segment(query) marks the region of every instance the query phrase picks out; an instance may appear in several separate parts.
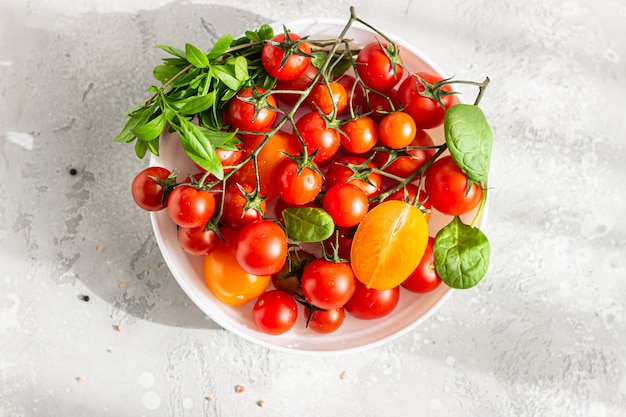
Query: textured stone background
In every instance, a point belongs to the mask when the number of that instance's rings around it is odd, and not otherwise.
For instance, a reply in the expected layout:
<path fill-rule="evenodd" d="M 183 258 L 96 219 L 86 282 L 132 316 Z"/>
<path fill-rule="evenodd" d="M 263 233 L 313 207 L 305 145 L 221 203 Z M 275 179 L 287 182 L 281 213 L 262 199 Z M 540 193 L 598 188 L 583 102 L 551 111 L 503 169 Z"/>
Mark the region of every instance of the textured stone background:
<path fill-rule="evenodd" d="M 495 134 L 488 230 L 494 257 L 489 275 L 475 290 L 456 292 L 440 310 L 416 330 L 383 347 L 348 356 L 316 358 L 273 352 L 239 339 L 203 316 L 178 287 L 161 258 L 147 215 L 136 210 L 128 193 L 130 179 L 146 164 L 112 139 L 123 123 L 120 113 L 145 97 L 152 68 L 162 57 L 151 45 L 213 42 L 222 32 L 236 33 L 260 23 L 315 16 L 347 18 L 350 3 L 344 0 L 292 1 L 213 1 L 177 2 L 164 0 L 106 1 L 0 0 L 0 416 L 395 416 L 547 416 L 626 417 L 626 151 L 626 4 L 623 0 L 505 1 L 359 1 L 356 8 L 362 18 L 411 42 L 457 78 L 481 79 L 487 74 L 493 80 L 482 103 Z M 88 304 L 78 299 L 82 293 L 92 297 Z"/>

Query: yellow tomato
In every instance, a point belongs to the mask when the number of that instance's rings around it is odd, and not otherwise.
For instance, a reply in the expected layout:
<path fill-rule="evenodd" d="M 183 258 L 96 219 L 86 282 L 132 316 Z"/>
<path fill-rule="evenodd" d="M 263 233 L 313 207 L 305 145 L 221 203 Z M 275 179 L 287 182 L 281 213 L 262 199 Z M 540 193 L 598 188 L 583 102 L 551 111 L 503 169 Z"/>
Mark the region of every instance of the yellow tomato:
<path fill-rule="evenodd" d="M 428 224 L 422 212 L 417 208 L 403 201 L 387 200 L 375 207 L 367 214 L 358 227 L 355 233 L 351 249 L 351 264 L 356 278 L 370 288 L 385 290 L 393 288 L 399 285 L 415 270 L 424 254 L 428 240 Z"/>
<path fill-rule="evenodd" d="M 255 299 L 265 291 L 271 280 L 271 276 L 262 276 L 251 274 L 242 269 L 237 262 L 235 254 L 235 246 L 238 233 L 229 229 L 222 229 L 221 231 L 227 243 L 221 241 L 218 247 L 209 255 L 204 257 L 203 264 L 203 268 L 205 281 L 208 287 L 215 297 L 225 304 L 233 306 L 238 306 L 243 305 Z"/>

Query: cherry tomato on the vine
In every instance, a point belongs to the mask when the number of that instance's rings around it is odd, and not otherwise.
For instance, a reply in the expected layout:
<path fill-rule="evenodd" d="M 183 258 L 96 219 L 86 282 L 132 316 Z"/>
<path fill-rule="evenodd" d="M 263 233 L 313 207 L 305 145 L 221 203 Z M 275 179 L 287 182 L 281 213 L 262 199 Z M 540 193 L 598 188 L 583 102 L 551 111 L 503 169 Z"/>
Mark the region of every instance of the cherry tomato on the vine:
<path fill-rule="evenodd" d="M 307 99 L 310 108 L 313 112 L 320 110 L 324 115 L 329 115 L 333 114 L 338 115 L 344 111 L 348 102 L 348 95 L 343 85 L 338 82 L 332 82 L 328 83 L 320 83 L 313 87 Z"/>
<path fill-rule="evenodd" d="M 330 160 L 336 153 L 340 146 L 340 133 L 333 127 L 328 125 L 326 121 L 318 112 L 310 112 L 301 116 L 296 123 L 295 127 L 297 131 L 301 136 L 309 156 L 316 152 L 313 161 L 319 164 L 322 164 Z M 296 139 L 296 143 L 302 151 L 302 144 Z"/>
<path fill-rule="evenodd" d="M 440 285 L 442 281 L 435 269 L 434 262 L 433 248 L 434 238 L 430 237 L 424 254 L 418 266 L 401 285 L 404 288 L 412 292 L 419 293 L 426 293 L 434 290 Z"/>
<path fill-rule="evenodd" d="M 419 72 L 410 76 L 404 80 L 398 89 L 396 96 L 396 100 L 399 107 L 413 118 L 418 129 L 428 129 L 436 127 L 442 124 L 444 119 L 445 111 L 457 102 L 454 95 L 445 95 L 440 97 L 445 109 L 435 100 L 421 95 L 425 90 L 424 85 L 418 80 L 417 75 L 427 83 L 432 84 L 442 80 L 441 76 L 425 72 Z M 448 84 L 440 88 L 446 92 L 452 92 L 452 87 Z"/>
<path fill-rule="evenodd" d="M 208 191 L 202 190 L 190 185 L 182 184 L 174 188 L 168 197 L 168 213 L 173 222 L 179 226 L 191 228 L 202 226 L 206 224 L 214 214 L 215 208 L 215 199 L 213 193 Z"/>
<path fill-rule="evenodd" d="M 475 182 L 468 187 L 469 180 L 467 176 L 458 166 L 450 155 L 446 155 L 431 164 L 426 171 L 425 175 L 424 186 L 429 200 L 433 207 L 442 213 L 454 216 L 459 216 L 468 212 L 477 206 L 482 199 L 483 191 Z"/>
<path fill-rule="evenodd" d="M 293 106 L 300 98 L 303 93 L 312 83 L 319 71 L 314 65 L 310 64 L 309 65 L 305 72 L 297 78 L 290 80 L 277 80 L 273 90 L 276 90 L 275 96 L 282 102 L 288 105 Z M 293 91 L 293 93 L 285 92 L 283 91 Z"/>
<path fill-rule="evenodd" d="M 136 204 L 141 208 L 148 211 L 158 211 L 164 209 L 167 205 L 167 201 L 164 197 L 164 189 L 162 185 L 153 178 L 156 178 L 165 182 L 171 173 L 168 169 L 156 166 L 152 166 L 144 169 L 136 175 L 131 185 L 132 196 Z"/>
<path fill-rule="evenodd" d="M 348 152 L 356 154 L 363 154 L 375 147 L 378 140 L 378 127 L 375 121 L 370 116 L 361 116 L 353 120 L 347 122 L 341 126 L 342 133 L 340 138 L 342 147 Z"/>
<path fill-rule="evenodd" d="M 407 148 L 403 150 L 394 156 L 385 151 L 377 151 L 374 158 L 374 162 L 384 171 L 402 178 L 406 178 L 418 171 L 436 152 L 435 148 L 425 149 L 410 149 L 412 148 L 433 146 L 434 142 L 428 133 L 421 129 L 417 129 L 415 136 Z M 390 157 L 394 160 L 389 161 Z"/>
<path fill-rule="evenodd" d="M 310 316 L 308 323 L 308 328 L 316 332 L 316 333 L 327 334 L 332 333 L 339 329 L 343 323 L 345 318 L 345 312 L 343 307 L 325 310 L 315 309 L 312 313 L 309 308 L 305 307 L 304 313 L 307 318 Z"/>
<path fill-rule="evenodd" d="M 274 179 L 274 173 L 277 166 L 282 160 L 298 154 L 298 149 L 296 143 L 292 135 L 281 131 L 278 131 L 267 141 L 257 155 L 257 165 L 261 194 L 267 198 L 267 202 L 273 200 L 277 195 L 276 185 Z M 250 160 L 242 167 L 232 174 L 231 178 L 233 182 L 245 183 L 256 186 L 256 177 L 254 165 L 254 161 Z M 244 154 L 243 158 L 247 157 L 258 148 L 265 139 L 265 136 L 247 136 L 242 139 L 242 150 Z"/>
<path fill-rule="evenodd" d="M 383 178 L 379 173 L 372 171 L 369 172 L 365 171 L 358 173 L 345 164 L 350 164 L 360 166 L 366 162 L 366 158 L 355 155 L 348 155 L 336 159 L 332 162 L 327 171 L 325 177 L 325 187 L 329 188 L 338 183 L 348 183 L 356 186 L 362 190 L 368 198 L 374 197 L 380 193 L 383 182 Z M 366 170 L 378 168 L 373 162 L 368 162 Z"/>
<path fill-rule="evenodd" d="M 342 307 L 352 296 L 356 287 L 356 280 L 349 263 L 345 262 L 336 263 L 322 258 L 311 260 L 305 267 L 301 279 L 301 284 L 303 293 L 307 301 L 319 308 L 327 310 Z"/>
<path fill-rule="evenodd" d="M 220 231 L 226 241 L 220 241 L 218 246 L 210 255 L 203 257 L 203 269 L 205 281 L 210 291 L 219 301 L 232 306 L 241 306 L 257 298 L 266 290 L 271 280 L 271 276 L 263 276 L 252 274 L 241 268 L 236 259 L 236 244 L 238 232 L 223 227 Z"/>
<path fill-rule="evenodd" d="M 342 227 L 350 227 L 358 225 L 368 212 L 369 206 L 368 198 L 362 189 L 354 185 L 346 183 L 337 183 L 330 188 L 326 193 L 322 201 L 322 206 L 332 218 L 336 225 Z"/>
<path fill-rule="evenodd" d="M 255 202 L 250 202 L 241 190 L 248 194 L 253 194 L 255 190 L 250 184 L 242 183 L 229 183 L 226 187 L 223 199 L 223 212 L 220 221 L 227 226 L 237 230 L 241 229 L 245 225 L 254 221 L 262 219 L 266 211 L 266 201 L 262 200 Z M 261 195 L 256 197 L 262 198 Z"/>
<path fill-rule="evenodd" d="M 205 226 L 202 226 L 193 228 L 178 227 L 177 234 L 178 241 L 184 251 L 195 256 L 204 256 L 208 255 L 216 249 L 220 241 L 218 234 L 213 230 L 207 230 Z"/>
<path fill-rule="evenodd" d="M 350 113 L 351 108 L 357 111 L 363 100 L 365 92 L 361 84 L 357 83 L 355 77 L 351 75 L 347 74 L 342 74 L 342 75 L 334 77 L 333 81 L 337 82 L 343 86 L 347 94 L 347 105 L 342 113 Z"/>
<path fill-rule="evenodd" d="M 383 117 L 379 124 L 379 136 L 380 140 L 384 145 L 394 149 L 400 149 L 409 145 L 413 140 L 416 134 L 416 126 L 411 116 L 403 112 L 393 112 Z"/>
<path fill-rule="evenodd" d="M 230 124 L 232 129 L 238 129 L 242 131 L 256 132 L 262 132 L 270 130 L 276 118 L 277 114 L 276 108 L 277 104 L 276 100 L 271 94 L 266 96 L 264 100 L 254 100 L 254 91 L 252 87 L 247 87 L 239 91 L 235 97 L 230 100 L 225 116 Z M 256 88 L 257 95 L 262 95 L 267 92 L 262 88 Z"/>
<path fill-rule="evenodd" d="M 380 318 L 385 316 L 392 312 L 398 304 L 400 293 L 398 286 L 389 289 L 381 290 L 377 290 L 373 288 L 369 288 L 361 282 L 357 282 L 357 286 L 353 295 L 344 307 L 350 314 L 358 319 L 367 320 Z"/>
<path fill-rule="evenodd" d="M 288 33 L 288 40 L 284 33 L 275 35 L 269 42 L 266 42 L 261 51 L 261 61 L 264 68 L 270 75 L 279 80 L 289 80 L 296 79 L 306 71 L 309 66 L 311 59 L 311 49 L 309 44 L 304 41 L 300 41 L 301 37 L 294 33 Z M 284 55 L 288 55 L 286 59 Z"/>
<path fill-rule="evenodd" d="M 394 101 L 397 90 L 393 89 L 381 95 L 371 91 L 367 92 L 361 104 L 360 110 L 362 114 L 366 114 L 378 123 L 386 115 L 394 111 L 395 107 Z"/>
<path fill-rule="evenodd" d="M 303 205 L 311 202 L 318 196 L 322 189 L 323 178 L 314 162 L 309 162 L 310 165 L 300 166 L 299 162 L 290 158 L 286 158 L 276 167 L 275 174 L 275 179 L 276 185 L 280 198 L 289 203 L 296 205 Z"/>
<path fill-rule="evenodd" d="M 253 308 L 253 319 L 258 329 L 264 333 L 272 335 L 277 335 L 282 334 L 290 330 L 294 325 L 297 319 L 298 313 L 297 304 L 293 297 L 287 292 L 279 290 L 270 290 L 260 295 Z"/>
<path fill-rule="evenodd" d="M 248 272 L 257 275 L 271 275 L 280 271 L 287 259 L 288 247 L 286 235 L 283 229 L 277 224 L 269 220 L 258 220 L 244 226 L 239 233 L 236 245 L 236 257 L 237 261 L 242 268 Z"/>
<path fill-rule="evenodd" d="M 362 48 L 357 57 L 356 62 L 356 70 L 364 84 L 375 91 L 386 92 L 395 86 L 402 78 L 404 71 L 401 65 L 401 59 L 397 51 L 390 51 L 391 47 L 388 47 L 386 43 L 382 42 L 374 41 Z"/>

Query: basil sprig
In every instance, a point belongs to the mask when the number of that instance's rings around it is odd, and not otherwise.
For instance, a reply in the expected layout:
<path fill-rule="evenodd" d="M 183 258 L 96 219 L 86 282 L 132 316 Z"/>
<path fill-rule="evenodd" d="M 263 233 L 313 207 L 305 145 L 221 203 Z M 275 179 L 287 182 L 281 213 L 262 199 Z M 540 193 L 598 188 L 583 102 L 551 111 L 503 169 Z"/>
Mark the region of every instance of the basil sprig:
<path fill-rule="evenodd" d="M 247 31 L 243 37 L 235 39 L 229 34 L 222 36 L 207 53 L 192 44 L 187 44 L 184 50 L 166 45 L 155 46 L 169 54 L 153 71 L 154 78 L 162 83 L 161 87 L 153 86 L 148 91 L 153 94 L 145 103 L 127 112 L 128 120 L 122 130 L 115 138 L 115 142 L 135 143 L 135 154 L 142 159 L 148 152 L 159 156 L 159 138 L 164 129 L 168 128 L 178 133 L 184 150 L 194 162 L 218 178 L 223 179 L 223 168 L 214 148 L 234 149 L 238 143 L 233 132 L 223 132 L 223 112 L 231 98 L 244 87 L 252 84 L 269 90 L 275 81 L 262 69 L 260 54 L 264 41 L 273 37 L 273 29 L 267 24 L 255 31 Z"/>

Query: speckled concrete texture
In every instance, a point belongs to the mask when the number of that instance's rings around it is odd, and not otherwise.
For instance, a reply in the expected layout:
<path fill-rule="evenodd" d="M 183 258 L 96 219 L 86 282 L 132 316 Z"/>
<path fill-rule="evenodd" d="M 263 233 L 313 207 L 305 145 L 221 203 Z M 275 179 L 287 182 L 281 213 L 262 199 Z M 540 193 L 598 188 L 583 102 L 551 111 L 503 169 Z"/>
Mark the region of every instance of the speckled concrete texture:
<path fill-rule="evenodd" d="M 206 319 L 179 288 L 164 263 L 152 233 L 148 215 L 135 208 L 129 193 L 130 180 L 147 162 L 135 159 L 131 149 L 111 141 L 123 124 L 121 113 L 143 98 L 151 82 L 151 69 L 162 57 L 154 44 L 212 43 L 223 33 L 237 33 L 261 23 L 313 16 L 348 18 L 349 1 L 208 1 L 0 0 L 0 416 L 406 416 L 509 416 L 626 417 L 626 179 L 626 2 L 613 0 L 512 1 L 361 1 L 356 4 L 360 17 L 411 42 L 456 78 L 482 79 L 486 74 L 493 80 L 481 104 L 492 125 L 495 136 L 488 226 L 493 254 L 489 275 L 476 289 L 456 292 L 436 313 L 414 331 L 382 347 L 347 356 L 318 358 L 279 353 L 246 342 Z"/>

